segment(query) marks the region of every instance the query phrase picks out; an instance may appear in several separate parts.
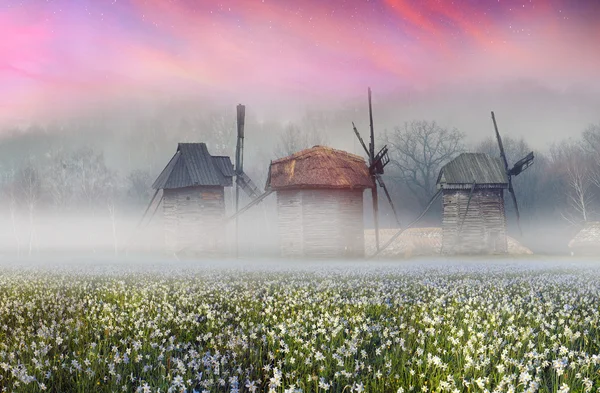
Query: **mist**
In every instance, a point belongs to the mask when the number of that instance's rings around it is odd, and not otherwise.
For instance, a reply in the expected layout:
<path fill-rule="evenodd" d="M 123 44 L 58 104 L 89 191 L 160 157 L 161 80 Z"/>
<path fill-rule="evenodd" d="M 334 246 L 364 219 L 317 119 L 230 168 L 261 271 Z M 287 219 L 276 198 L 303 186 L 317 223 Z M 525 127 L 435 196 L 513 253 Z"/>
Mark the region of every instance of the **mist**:
<path fill-rule="evenodd" d="M 62 250 L 123 255 L 134 252 L 160 253 L 164 239 L 162 231 L 162 208 L 154 211 L 150 223 L 136 227 L 153 193 L 150 186 L 173 154 L 179 142 L 206 142 L 211 154 L 234 157 L 236 138 L 235 100 L 224 104 L 199 99 L 182 98 L 162 102 L 130 103 L 120 108 L 106 108 L 93 114 L 72 115 L 50 122 L 13 123 L 2 128 L 0 144 L 0 162 L 4 186 L 0 248 L 9 255 L 25 255 Z M 562 188 L 548 180 L 560 173 L 560 162 L 548 163 L 552 149 L 582 138 L 584 131 L 600 123 L 596 109 L 600 104 L 600 95 L 588 90 L 562 90 L 548 88 L 534 82 L 516 82 L 495 88 L 447 88 L 424 92 L 407 89 L 384 93 L 374 91 L 373 108 L 377 144 L 380 148 L 394 132 L 412 121 L 434 122 L 444 129 L 457 129 L 463 134 L 466 151 L 478 150 L 494 136 L 489 110 L 495 110 L 501 132 L 509 146 L 508 159 L 514 163 L 532 149 L 537 153 L 534 166 L 517 181 L 517 192 L 522 208 L 524 237 L 518 236 L 511 204 L 506 204 L 510 234 L 537 253 L 568 253 L 567 245 L 584 220 L 565 220 L 564 215 L 570 210 L 568 178 Z M 307 102 L 285 108 L 274 105 L 268 107 L 258 101 L 242 102 L 247 106 L 245 157 L 245 170 L 262 191 L 270 161 L 314 145 L 326 145 L 366 157 L 351 128 L 353 121 L 365 138 L 368 132 L 368 113 L 366 94 L 318 106 Z M 278 229 L 275 199 L 273 195 L 240 217 L 240 249 L 243 256 L 278 255 Z M 422 211 L 418 196 L 412 194 L 390 165 L 384 175 L 402 223 L 409 222 Z M 382 228 L 397 228 L 387 201 L 380 199 Z M 418 226 L 441 226 L 439 202 Z M 367 230 L 373 226 L 370 193 L 364 193 L 364 219 Z M 28 168 L 34 171 L 37 195 L 30 195 L 24 188 Z M 234 213 L 234 190 L 226 188 L 226 217 Z M 228 250 L 234 252 L 235 235 L 231 221 L 227 226 Z M 83 178 L 85 173 L 77 167 L 86 168 L 93 180 Z M 35 199 L 33 208 L 23 199 L 29 196 Z M 596 205 L 595 191 L 590 191 L 591 205 Z M 251 200 L 242 195 L 241 207 Z M 596 210 L 589 208 L 592 221 Z"/>
<path fill-rule="evenodd" d="M 198 2 L 124 1 L 105 3 L 86 1 L 74 5 L 63 1 L 7 3 L 0 6 L 0 34 L 13 38 L 0 44 L 0 174 L 2 178 L 0 248 L 8 255 L 34 255 L 58 249 L 124 255 L 130 252 L 158 252 L 162 247 L 162 207 L 152 213 L 150 224 L 138 225 L 153 193 L 151 186 L 181 142 L 206 142 L 211 154 L 234 157 L 236 142 L 235 105 L 246 104 L 245 172 L 263 191 L 270 161 L 315 145 L 325 145 L 366 157 L 351 128 L 353 121 L 364 138 L 369 130 L 366 89 L 372 87 L 376 147 L 390 146 L 401 131 L 417 121 L 460 132 L 462 151 L 484 151 L 496 156 L 490 112 L 495 111 L 502 136 L 512 148 L 507 157 L 512 164 L 533 149 L 536 156 L 534 166 L 516 180 L 516 190 L 522 209 L 523 236 L 518 235 L 512 206 L 506 203 L 509 234 L 537 253 L 568 253 L 567 243 L 586 222 L 596 221 L 599 204 L 594 147 L 584 135 L 594 135 L 600 124 L 600 101 L 597 5 L 592 2 L 501 2 L 486 5 L 466 2 L 459 7 L 435 2 L 415 3 L 391 0 L 368 2 L 352 1 L 339 5 L 308 1 L 292 6 L 276 1 L 253 2 L 240 0 L 214 5 Z M 274 194 L 239 218 L 242 255 L 278 255 L 277 208 Z M 399 150 L 390 149 L 391 162 L 383 175 L 402 224 L 417 217 L 431 194 L 433 177 L 419 180 L 424 191 L 417 191 L 398 171 Z M 584 196 L 573 185 L 569 161 L 585 155 L 586 180 Z M 382 228 L 399 227 L 385 198 L 380 200 Z M 441 204 L 436 204 L 418 226 L 440 227 Z M 364 228 L 373 228 L 370 193 L 364 193 Z M 226 188 L 226 217 L 234 213 L 233 189 Z M 227 223 L 227 249 L 236 248 L 232 222 Z M 242 205 L 251 202 L 243 195 Z"/>

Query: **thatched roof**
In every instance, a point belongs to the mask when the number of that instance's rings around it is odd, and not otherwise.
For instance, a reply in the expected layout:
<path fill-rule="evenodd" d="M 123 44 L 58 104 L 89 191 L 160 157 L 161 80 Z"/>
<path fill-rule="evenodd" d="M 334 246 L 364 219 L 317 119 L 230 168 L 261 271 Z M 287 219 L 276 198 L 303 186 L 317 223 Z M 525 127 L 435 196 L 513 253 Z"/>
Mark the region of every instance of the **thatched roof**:
<path fill-rule="evenodd" d="M 366 162 L 362 157 L 343 151 L 323 146 L 315 146 L 296 153 L 290 156 L 273 161 L 270 166 L 266 189 L 275 190 L 309 188 L 357 189 L 371 188 L 373 184 Z"/>
<path fill-rule="evenodd" d="M 503 163 L 500 158 L 493 157 L 484 153 L 463 153 L 441 168 L 437 182 L 439 188 L 454 188 L 472 184 L 492 186 L 499 188 L 506 188 L 508 185 L 508 178 Z"/>
<path fill-rule="evenodd" d="M 600 246 L 600 222 L 588 222 L 576 235 L 569 243 L 567 247 L 571 248 L 586 247 L 593 246 L 597 247 Z"/>
<path fill-rule="evenodd" d="M 211 156 L 205 143 L 179 143 L 175 154 L 156 180 L 152 187 L 155 189 L 171 189 L 195 186 L 231 186 L 234 173 L 233 166 L 229 157 L 221 156 Z"/>
<path fill-rule="evenodd" d="M 425 228 L 410 228 L 397 238 L 388 248 L 381 252 L 381 257 L 401 257 L 437 255 L 441 253 L 442 241 L 442 229 L 437 227 L 429 227 Z M 507 236 L 508 246 L 508 253 L 512 255 L 526 255 L 533 254 L 532 251 L 522 245 L 516 240 Z M 373 255 L 376 251 L 374 230 L 365 230 L 365 250 L 367 256 Z M 380 239 L 380 245 L 384 244 L 398 232 L 398 229 L 383 229 L 379 231 Z"/>

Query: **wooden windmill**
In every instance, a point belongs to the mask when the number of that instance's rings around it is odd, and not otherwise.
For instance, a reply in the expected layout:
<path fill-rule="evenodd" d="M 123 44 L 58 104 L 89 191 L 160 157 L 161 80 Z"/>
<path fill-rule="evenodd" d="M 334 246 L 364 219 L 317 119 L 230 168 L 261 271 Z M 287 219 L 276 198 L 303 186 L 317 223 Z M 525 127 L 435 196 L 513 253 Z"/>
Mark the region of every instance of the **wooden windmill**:
<path fill-rule="evenodd" d="M 378 193 L 377 184 L 383 189 L 387 199 L 393 211 L 396 220 L 399 226 L 400 222 L 396 210 L 382 176 L 384 172 L 384 168 L 389 162 L 388 149 L 386 145 L 375 155 L 375 144 L 373 118 L 372 105 L 372 98 L 371 89 L 368 87 L 368 101 L 369 111 L 370 133 L 370 140 L 369 147 L 366 146 L 354 123 L 352 123 L 354 132 L 368 157 L 369 163 L 369 172 L 373 180 L 374 186 L 371 188 L 372 198 L 376 245 L 377 250 L 379 251 L 379 214 Z"/>
<path fill-rule="evenodd" d="M 437 185 L 443 196 L 442 225 L 442 252 L 446 254 L 503 254 L 507 252 L 507 237 L 504 190 L 508 189 L 514 203 L 517 221 L 520 230 L 520 218 L 517 201 L 511 178 L 520 174 L 533 163 L 533 151 L 509 169 L 507 159 L 494 115 L 492 111 L 492 117 L 501 157 L 497 158 L 484 153 L 465 153 L 461 154 L 442 167 L 438 176 Z"/>

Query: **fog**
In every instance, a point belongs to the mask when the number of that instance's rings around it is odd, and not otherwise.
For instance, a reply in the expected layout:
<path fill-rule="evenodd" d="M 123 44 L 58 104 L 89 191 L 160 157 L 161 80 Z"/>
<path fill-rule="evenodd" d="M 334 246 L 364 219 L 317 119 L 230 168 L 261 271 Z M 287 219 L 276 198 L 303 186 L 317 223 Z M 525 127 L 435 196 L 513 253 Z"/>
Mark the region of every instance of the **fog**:
<path fill-rule="evenodd" d="M 235 102 L 208 102 L 201 99 L 183 98 L 150 102 L 131 103 L 120 108 L 107 107 L 92 113 L 82 113 L 48 121 L 14 122 L 1 129 L 0 164 L 4 185 L 0 247 L 5 254 L 22 256 L 62 250 L 123 255 L 132 252 L 157 253 L 163 248 L 162 207 L 154 213 L 149 225 L 137 226 L 152 194 L 150 186 L 174 153 L 178 142 L 206 142 L 211 154 L 234 157 L 236 140 Z M 516 82 L 498 87 L 477 88 L 447 87 L 429 91 L 405 90 L 383 93 L 373 92 L 374 123 L 378 149 L 389 141 L 384 139 L 408 122 L 419 120 L 434 122 L 444 129 L 457 129 L 465 135 L 465 151 L 481 150 L 494 134 L 489 111 L 494 110 L 507 148 L 510 164 L 523 157 L 530 149 L 536 152 L 534 166 L 516 180 L 516 190 L 521 206 L 523 237 L 518 234 L 511 203 L 506 199 L 509 233 L 537 253 L 568 254 L 567 244 L 585 221 L 594 221 L 597 189 L 589 189 L 589 213 L 586 219 L 565 220 L 565 214 L 573 215 L 568 178 L 560 184 L 561 160 L 555 153 L 556 148 L 582 138 L 583 132 L 600 122 L 597 110 L 600 105 L 600 95 L 592 90 L 557 90 L 529 81 Z M 246 107 L 245 170 L 259 187 L 263 190 L 270 161 L 309 146 L 323 144 L 365 156 L 350 127 L 353 121 L 365 138 L 368 134 L 368 111 L 365 88 L 364 94 L 324 105 L 316 105 L 306 102 L 266 105 L 259 100 L 242 102 Z M 240 217 L 240 254 L 244 256 L 278 255 L 278 228 L 275 196 L 271 195 L 263 202 Z M 409 222 L 421 212 L 420 197 L 411 193 L 390 164 L 384 175 L 403 224 Z M 380 195 L 382 228 L 397 228 L 387 201 Z M 439 201 L 418 226 L 441 226 Z M 364 201 L 365 228 L 373 228 L 370 194 L 366 191 Z M 226 188 L 227 217 L 234 213 L 233 188 Z M 230 221 L 227 236 L 229 251 L 234 249 L 235 235 Z M 242 194 L 241 207 L 251 201 Z"/>
<path fill-rule="evenodd" d="M 490 112 L 494 110 L 511 165 L 533 149 L 536 157 L 533 167 L 514 180 L 522 218 L 523 237 L 518 231 L 513 204 L 505 197 L 509 234 L 538 254 L 569 254 L 568 241 L 587 223 L 600 220 L 600 87 L 597 76 L 600 65 L 597 19 L 600 10 L 594 2 L 459 3 L 376 1 L 320 2 L 232 1 L 228 4 L 201 2 L 124 1 L 70 3 L 62 1 L 5 3 L 0 8 L 0 35 L 11 38 L 0 44 L 0 251 L 6 255 L 30 257 L 65 251 L 90 254 L 160 253 L 165 246 L 161 207 L 147 225 L 137 226 L 153 193 L 151 185 L 173 155 L 179 142 L 206 142 L 211 154 L 234 157 L 236 142 L 236 104 L 246 104 L 245 171 L 263 191 L 270 161 L 314 145 L 325 145 L 365 156 L 351 128 L 353 121 L 364 138 L 368 135 L 367 87 L 373 88 L 373 110 L 377 150 L 387 143 L 391 161 L 383 175 L 403 225 L 417 217 L 432 194 L 442 161 L 427 167 L 427 173 L 409 181 L 400 164 L 403 150 L 396 143 L 406 131 L 417 135 L 416 124 L 434 127 L 440 136 L 452 131 L 460 133 L 458 152 L 477 151 L 497 155 Z M 278 255 L 278 224 L 274 194 L 240 217 L 240 256 Z M 379 195 L 381 228 L 398 228 L 387 201 Z M 418 226 L 440 227 L 441 203 L 436 203 Z M 364 228 L 373 228 L 370 193 L 364 193 Z M 234 213 L 233 189 L 226 189 L 226 217 Z M 232 221 L 225 236 L 229 251 L 236 247 Z M 251 201 L 243 195 L 242 206 Z"/>

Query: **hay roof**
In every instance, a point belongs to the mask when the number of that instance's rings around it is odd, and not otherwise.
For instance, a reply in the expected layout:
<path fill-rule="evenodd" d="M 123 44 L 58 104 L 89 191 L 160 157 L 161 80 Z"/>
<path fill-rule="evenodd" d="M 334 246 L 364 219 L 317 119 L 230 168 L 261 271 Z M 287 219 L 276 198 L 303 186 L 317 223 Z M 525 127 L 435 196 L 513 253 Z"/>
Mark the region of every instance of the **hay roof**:
<path fill-rule="evenodd" d="M 569 248 L 583 247 L 588 246 L 600 246 L 600 222 L 588 222 L 576 235 L 568 244 Z"/>
<path fill-rule="evenodd" d="M 410 228 L 397 238 L 388 248 L 381 252 L 380 256 L 387 257 L 431 256 L 440 254 L 442 246 L 442 229 L 438 227 L 429 227 L 425 228 Z M 516 240 L 507 236 L 508 246 L 508 253 L 511 255 L 526 255 L 533 254 L 532 251 L 522 245 Z M 365 230 L 365 250 L 367 256 L 373 255 L 376 251 L 374 230 Z M 382 245 L 398 232 L 398 229 L 384 229 L 379 231 L 380 237 L 380 245 Z"/>
<path fill-rule="evenodd" d="M 366 162 L 362 157 L 343 151 L 323 146 L 315 146 L 296 153 L 290 156 L 273 161 L 270 166 L 266 189 L 274 190 L 308 188 L 359 189 L 371 188 L 373 184 Z"/>

